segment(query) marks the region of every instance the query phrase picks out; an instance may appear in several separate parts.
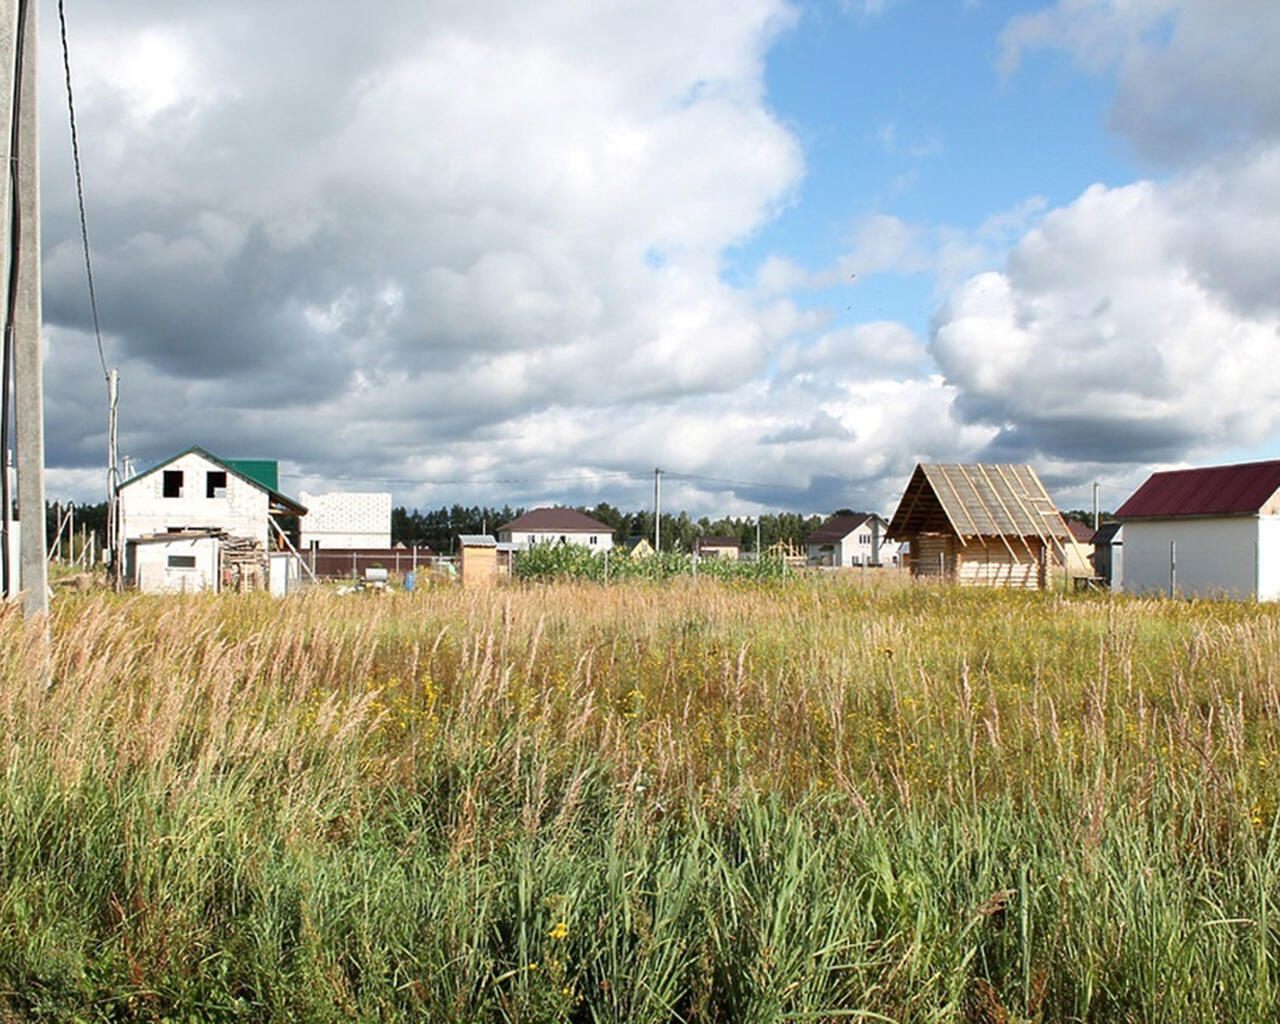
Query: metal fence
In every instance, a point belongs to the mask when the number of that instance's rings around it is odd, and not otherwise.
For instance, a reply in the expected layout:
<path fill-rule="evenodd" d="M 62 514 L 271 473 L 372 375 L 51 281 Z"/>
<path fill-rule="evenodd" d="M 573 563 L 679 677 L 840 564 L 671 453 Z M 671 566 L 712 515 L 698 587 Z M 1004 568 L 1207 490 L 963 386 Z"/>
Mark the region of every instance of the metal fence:
<path fill-rule="evenodd" d="M 427 546 L 383 549 L 340 549 L 332 548 L 306 549 L 302 551 L 303 559 L 315 576 L 324 579 L 364 579 L 366 569 L 385 569 L 392 578 L 430 568 L 449 571 L 448 566 L 456 566 L 457 559 L 438 555 Z"/>

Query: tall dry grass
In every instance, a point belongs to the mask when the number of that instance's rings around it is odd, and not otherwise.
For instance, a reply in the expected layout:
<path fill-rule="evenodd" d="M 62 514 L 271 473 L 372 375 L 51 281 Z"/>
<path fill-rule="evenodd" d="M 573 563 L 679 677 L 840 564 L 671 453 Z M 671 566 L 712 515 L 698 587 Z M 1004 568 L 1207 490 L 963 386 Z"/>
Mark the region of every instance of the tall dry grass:
<path fill-rule="evenodd" d="M 425 592 L 378 599 L 317 593 L 299 598 L 71 598 L 55 608 L 48 647 L 7 610 L 0 628 L 0 1017 L 135 1019 L 778 1020 L 1253 1019 L 1274 1004 L 1277 984 L 1277 744 L 1280 619 L 1273 607 L 986 593 L 825 579 L 766 586 L 713 583 Z"/>

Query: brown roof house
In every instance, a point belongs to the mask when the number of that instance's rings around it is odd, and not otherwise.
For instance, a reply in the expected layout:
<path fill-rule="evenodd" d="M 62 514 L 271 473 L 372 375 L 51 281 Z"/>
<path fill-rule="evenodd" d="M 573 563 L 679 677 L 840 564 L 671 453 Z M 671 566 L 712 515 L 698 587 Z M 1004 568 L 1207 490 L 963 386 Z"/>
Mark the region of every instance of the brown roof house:
<path fill-rule="evenodd" d="M 885 543 L 888 524 L 880 515 L 863 513 L 833 515 L 806 538 L 805 545 L 808 561 L 818 566 L 843 567 L 896 564 L 897 552 L 888 550 L 890 546 Z"/>
<path fill-rule="evenodd" d="M 737 538 L 727 537 L 705 536 L 696 538 L 694 542 L 694 550 L 699 558 L 721 558 L 733 561 L 738 560 L 740 555 L 740 542 Z"/>
<path fill-rule="evenodd" d="M 1280 599 L 1280 460 L 1153 473 L 1115 513 L 1123 526 L 1124 554 L 1121 586 L 1132 593 L 1159 592 L 1190 596 L 1228 596 L 1266 600 Z"/>
<path fill-rule="evenodd" d="M 1066 551 L 1076 543 L 1035 471 L 1026 464 L 917 464 L 888 529 L 890 539 L 909 542 L 912 575 L 945 578 L 963 585 L 1025 588 L 1046 587 L 1050 562 L 1066 560 Z"/>
<path fill-rule="evenodd" d="M 498 540 L 524 549 L 540 543 L 578 544 L 602 551 L 611 549 L 613 545 L 612 527 L 576 510 L 556 507 L 535 509 L 498 528 Z"/>

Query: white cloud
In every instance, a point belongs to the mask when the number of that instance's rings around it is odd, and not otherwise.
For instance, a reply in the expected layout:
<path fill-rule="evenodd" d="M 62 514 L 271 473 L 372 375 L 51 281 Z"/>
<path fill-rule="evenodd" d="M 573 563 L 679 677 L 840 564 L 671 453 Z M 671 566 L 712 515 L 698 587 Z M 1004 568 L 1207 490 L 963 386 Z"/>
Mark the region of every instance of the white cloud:
<path fill-rule="evenodd" d="M 1267 370 L 1280 348 L 1280 269 L 1258 258 L 1269 233 L 1280 227 L 1275 178 L 1280 165 L 1280 146 L 1273 146 L 1237 164 L 1209 168 L 1162 183 L 1142 182 L 1119 188 L 1092 187 L 1068 207 L 1053 211 L 1012 251 L 1006 272 L 977 275 L 955 291 L 935 318 L 930 346 L 939 366 L 960 393 L 958 407 L 970 420 L 1003 428 L 997 445 L 1009 451 L 1115 463 L 1158 460 L 1258 443 L 1280 427 L 1280 379 Z M 1232 197 L 1220 205 L 1214 196 Z"/>
<path fill-rule="evenodd" d="M 1013 71 L 1028 51 L 1044 48 L 1064 49 L 1092 71 L 1116 69 L 1117 93 L 1111 124 L 1144 156 L 1172 165 L 1198 160 L 1224 147 L 1280 134 L 1280 90 L 1276 86 L 1275 56 L 1280 50 L 1280 23 L 1273 0 L 1061 0 L 1051 9 L 1011 19 L 1003 35 L 1001 65 L 1006 74 Z"/>

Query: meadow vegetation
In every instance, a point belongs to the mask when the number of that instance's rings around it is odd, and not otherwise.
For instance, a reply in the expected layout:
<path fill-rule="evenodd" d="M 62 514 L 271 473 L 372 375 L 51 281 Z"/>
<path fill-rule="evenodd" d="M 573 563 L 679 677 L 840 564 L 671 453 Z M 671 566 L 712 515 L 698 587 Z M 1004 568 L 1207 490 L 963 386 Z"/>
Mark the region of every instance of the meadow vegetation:
<path fill-rule="evenodd" d="M 1280 999 L 1280 827 L 1276 771 L 1280 733 L 1280 614 L 1274 606 L 979 592 L 826 576 L 765 583 L 713 580 L 430 589 L 378 597 L 317 592 L 294 598 L 59 595 L 46 641 L 6 608 L 0 631 L 0 1020 L 392 1021 L 1238 1021 L 1269 1019 Z"/>

